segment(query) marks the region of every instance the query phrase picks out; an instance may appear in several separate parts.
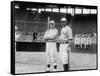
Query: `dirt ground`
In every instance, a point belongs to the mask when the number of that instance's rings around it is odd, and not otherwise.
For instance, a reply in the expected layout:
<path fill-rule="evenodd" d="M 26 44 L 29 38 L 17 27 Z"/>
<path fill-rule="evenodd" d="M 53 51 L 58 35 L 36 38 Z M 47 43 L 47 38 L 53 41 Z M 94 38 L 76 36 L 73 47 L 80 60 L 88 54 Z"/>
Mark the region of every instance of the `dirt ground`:
<path fill-rule="evenodd" d="M 45 52 L 30 52 L 26 51 L 28 52 L 16 52 L 15 57 L 16 58 L 15 61 L 15 70 L 16 74 L 21 73 L 32 73 L 45 72 L 46 70 L 46 57 Z M 69 53 L 69 58 L 70 70 L 77 70 L 92 69 L 96 69 L 97 63 L 96 64 L 97 60 L 96 62 L 97 58 L 96 60 L 97 57 L 96 48 L 85 49 L 81 49 L 73 48 Z M 63 68 L 62 63 L 59 56 L 59 52 L 58 51 L 57 58 L 57 63 L 58 67 L 57 70 L 59 71 L 63 71 Z M 52 66 L 51 69 L 52 71 Z"/>

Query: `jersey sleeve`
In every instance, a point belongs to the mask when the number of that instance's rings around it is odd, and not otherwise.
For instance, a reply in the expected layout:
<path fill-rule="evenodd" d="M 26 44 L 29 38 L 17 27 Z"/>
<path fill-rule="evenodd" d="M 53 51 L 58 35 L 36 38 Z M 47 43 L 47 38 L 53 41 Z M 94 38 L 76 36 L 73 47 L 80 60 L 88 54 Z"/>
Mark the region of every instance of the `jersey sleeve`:
<path fill-rule="evenodd" d="M 48 39 L 48 31 L 46 31 L 43 38 L 46 39 Z"/>
<path fill-rule="evenodd" d="M 72 30 L 70 27 L 68 30 L 68 37 L 69 41 L 71 39 L 73 39 L 73 35 Z"/>
<path fill-rule="evenodd" d="M 50 31 L 45 32 L 44 37 L 44 39 L 55 39 L 56 38 L 58 34 L 58 30 L 56 29 L 51 33 L 49 33 Z"/>

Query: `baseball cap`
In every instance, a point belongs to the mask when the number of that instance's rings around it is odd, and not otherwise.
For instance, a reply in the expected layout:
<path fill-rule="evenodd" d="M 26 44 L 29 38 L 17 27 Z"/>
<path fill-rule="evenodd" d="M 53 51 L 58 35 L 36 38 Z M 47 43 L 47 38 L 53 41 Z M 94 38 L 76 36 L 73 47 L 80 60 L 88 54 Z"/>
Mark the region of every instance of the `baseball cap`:
<path fill-rule="evenodd" d="M 52 20 L 48 23 L 56 23 L 54 22 L 56 21 Z"/>
<path fill-rule="evenodd" d="M 67 19 L 65 18 L 61 18 L 61 21 L 67 21 Z"/>

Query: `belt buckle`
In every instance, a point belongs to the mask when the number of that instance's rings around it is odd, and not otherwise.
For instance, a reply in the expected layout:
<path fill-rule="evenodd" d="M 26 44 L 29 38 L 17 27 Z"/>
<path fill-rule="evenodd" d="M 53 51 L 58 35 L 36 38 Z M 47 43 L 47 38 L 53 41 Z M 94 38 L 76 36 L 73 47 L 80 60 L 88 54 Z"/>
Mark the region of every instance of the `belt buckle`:
<path fill-rule="evenodd" d="M 62 42 L 62 44 L 67 44 L 64 42 Z"/>

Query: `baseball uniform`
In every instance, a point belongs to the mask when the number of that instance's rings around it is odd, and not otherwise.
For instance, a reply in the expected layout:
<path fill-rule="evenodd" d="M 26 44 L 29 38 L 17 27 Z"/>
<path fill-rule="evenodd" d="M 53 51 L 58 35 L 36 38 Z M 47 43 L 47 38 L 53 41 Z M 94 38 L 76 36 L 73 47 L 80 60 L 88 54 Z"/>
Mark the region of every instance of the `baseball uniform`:
<path fill-rule="evenodd" d="M 81 48 L 83 48 L 84 43 L 84 39 L 82 35 L 81 40 Z"/>
<path fill-rule="evenodd" d="M 80 38 L 77 36 L 76 36 L 74 41 L 74 45 L 79 47 L 80 43 Z"/>
<path fill-rule="evenodd" d="M 87 45 L 88 47 L 92 45 L 92 40 L 91 42 L 92 38 L 91 37 L 87 37 Z"/>
<path fill-rule="evenodd" d="M 86 45 L 87 39 L 86 37 L 82 38 L 85 40 L 83 40 L 84 44 L 84 48 L 86 48 L 87 43 Z"/>
<path fill-rule="evenodd" d="M 68 50 L 69 52 L 71 48 L 69 47 L 69 43 L 67 42 L 63 43 L 60 43 L 59 52 L 60 50 L 60 56 L 63 63 L 64 64 L 68 64 Z M 69 41 L 67 40 L 72 39 L 72 29 L 68 26 L 66 26 L 62 28 L 61 31 L 60 40 L 64 40 Z"/>
<path fill-rule="evenodd" d="M 46 52 L 47 64 L 50 64 L 52 61 L 53 65 L 56 65 L 56 61 L 57 55 L 56 56 L 57 52 L 56 42 L 53 42 L 53 40 L 57 37 L 58 33 L 58 31 L 55 27 L 54 29 L 50 29 L 46 31 L 44 35 L 44 39 L 48 40 L 46 43 Z"/>

